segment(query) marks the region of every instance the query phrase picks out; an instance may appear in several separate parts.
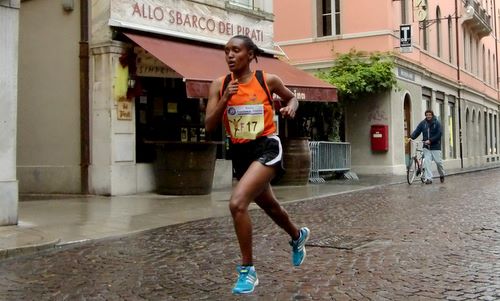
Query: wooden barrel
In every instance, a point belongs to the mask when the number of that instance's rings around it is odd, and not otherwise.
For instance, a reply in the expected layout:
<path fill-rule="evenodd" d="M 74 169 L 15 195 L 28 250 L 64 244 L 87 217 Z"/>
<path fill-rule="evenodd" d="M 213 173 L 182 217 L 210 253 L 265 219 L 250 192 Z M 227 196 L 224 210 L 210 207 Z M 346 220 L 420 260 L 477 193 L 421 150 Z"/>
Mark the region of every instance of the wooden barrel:
<path fill-rule="evenodd" d="M 275 183 L 281 185 L 307 185 L 311 166 L 311 157 L 308 138 L 289 138 L 283 140 L 283 162 L 285 170 L 284 176 Z"/>
<path fill-rule="evenodd" d="M 215 166 L 216 154 L 216 144 L 208 142 L 202 143 L 168 143 L 156 144 L 156 159 L 155 164 L 156 190 L 158 194 L 177 195 L 199 195 L 211 193 Z"/>

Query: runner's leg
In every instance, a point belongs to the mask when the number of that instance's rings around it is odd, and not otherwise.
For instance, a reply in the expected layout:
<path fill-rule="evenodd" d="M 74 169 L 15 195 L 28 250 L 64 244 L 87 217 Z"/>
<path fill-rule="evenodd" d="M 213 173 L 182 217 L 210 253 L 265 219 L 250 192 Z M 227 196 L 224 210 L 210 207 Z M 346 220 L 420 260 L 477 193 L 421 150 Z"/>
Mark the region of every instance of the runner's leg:
<path fill-rule="evenodd" d="M 253 265 L 252 244 L 252 227 L 248 209 L 249 204 L 253 201 L 267 189 L 271 180 L 275 176 L 275 171 L 273 167 L 267 166 L 255 161 L 249 167 L 234 189 L 230 201 L 229 206 L 233 219 L 235 230 L 238 240 L 242 257 L 242 265 Z"/>
<path fill-rule="evenodd" d="M 289 216 L 287 212 L 279 203 L 272 190 L 271 185 L 268 184 L 267 188 L 257 197 L 255 201 L 258 206 L 263 209 L 266 213 L 275 223 L 286 231 L 290 235 L 293 240 L 297 240 L 299 237 L 299 229 L 291 221 Z"/>

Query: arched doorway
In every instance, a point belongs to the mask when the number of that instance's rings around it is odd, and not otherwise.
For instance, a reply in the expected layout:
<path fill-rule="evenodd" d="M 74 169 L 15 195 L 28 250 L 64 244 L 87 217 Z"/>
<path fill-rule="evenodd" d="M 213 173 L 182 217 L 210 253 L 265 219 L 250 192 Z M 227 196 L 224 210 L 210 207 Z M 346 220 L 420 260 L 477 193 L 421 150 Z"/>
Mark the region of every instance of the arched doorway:
<path fill-rule="evenodd" d="M 404 98 L 404 130 L 405 140 L 404 138 L 405 144 L 405 164 L 408 165 L 411 154 L 411 145 L 410 143 L 406 143 L 408 137 L 410 137 L 412 129 L 411 128 L 411 98 L 409 94 L 407 93 Z"/>

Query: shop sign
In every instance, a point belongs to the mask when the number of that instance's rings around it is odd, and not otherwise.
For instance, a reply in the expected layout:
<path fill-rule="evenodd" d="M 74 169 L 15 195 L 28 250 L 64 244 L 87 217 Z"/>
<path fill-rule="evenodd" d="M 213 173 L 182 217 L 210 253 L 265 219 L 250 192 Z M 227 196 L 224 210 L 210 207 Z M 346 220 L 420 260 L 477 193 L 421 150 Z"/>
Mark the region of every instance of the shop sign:
<path fill-rule="evenodd" d="M 182 76 L 153 56 L 140 47 L 135 47 L 134 51 L 136 55 L 136 66 L 137 68 L 136 73 L 138 76 L 147 77 L 176 78 L 181 78 Z"/>
<path fill-rule="evenodd" d="M 337 92 L 336 88 L 326 88 L 304 87 L 296 87 L 288 85 L 287 86 L 299 101 L 327 102 L 334 102 L 338 99 Z M 210 82 L 193 80 L 186 80 L 186 89 L 188 98 L 207 98 L 209 93 Z M 274 99 L 278 101 L 277 95 L 273 95 Z"/>
<path fill-rule="evenodd" d="M 132 101 L 126 98 L 127 97 L 123 97 L 118 100 L 117 105 L 117 119 L 120 120 L 132 120 Z"/>
<path fill-rule="evenodd" d="M 415 74 L 412 72 L 406 69 L 398 67 L 398 76 L 405 79 L 412 81 L 415 81 Z"/>
<path fill-rule="evenodd" d="M 236 35 L 245 35 L 250 37 L 260 48 L 274 52 L 273 37 L 273 22 L 239 14 L 217 7 L 202 4 L 197 2 L 174 0 L 143 0 L 139 1 L 129 0 L 111 0 L 111 8 L 109 25 L 156 33 L 220 44 L 225 44 L 230 37 Z"/>

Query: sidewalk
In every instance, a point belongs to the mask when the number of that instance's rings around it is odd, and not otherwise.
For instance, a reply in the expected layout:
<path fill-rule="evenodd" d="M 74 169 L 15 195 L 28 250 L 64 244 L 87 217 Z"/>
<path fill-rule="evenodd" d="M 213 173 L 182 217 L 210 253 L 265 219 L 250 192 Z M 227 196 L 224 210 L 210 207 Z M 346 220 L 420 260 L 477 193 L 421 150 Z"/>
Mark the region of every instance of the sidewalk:
<path fill-rule="evenodd" d="M 63 245 L 126 235 L 160 227 L 202 219 L 229 215 L 228 202 L 231 193 L 230 189 L 212 191 L 210 195 L 194 196 L 166 196 L 152 193 L 114 197 L 71 195 L 21 195 L 19 205 L 19 222 L 17 226 L 8 226 L 0 227 L 0 259 Z M 305 186 L 274 186 L 274 191 L 282 204 L 374 188 L 374 187 L 401 183 L 406 183 L 405 175 L 358 175 L 359 180 L 333 180 L 320 184 L 309 184 Z M 448 175 L 499 167 L 498 165 L 484 168 L 453 170 L 448 171 Z M 258 208 L 253 203 L 251 209 Z"/>

